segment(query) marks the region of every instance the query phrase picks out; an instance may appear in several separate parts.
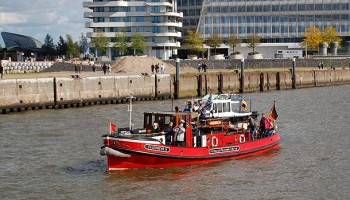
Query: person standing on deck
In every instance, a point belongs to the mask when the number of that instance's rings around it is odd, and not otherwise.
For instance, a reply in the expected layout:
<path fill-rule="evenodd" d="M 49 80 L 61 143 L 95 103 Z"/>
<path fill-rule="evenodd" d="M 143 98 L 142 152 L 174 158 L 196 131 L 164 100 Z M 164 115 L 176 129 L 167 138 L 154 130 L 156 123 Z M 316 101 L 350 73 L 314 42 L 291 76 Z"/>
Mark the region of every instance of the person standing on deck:
<path fill-rule="evenodd" d="M 260 128 L 260 133 L 261 133 L 263 137 L 268 136 L 268 132 L 273 129 L 273 126 L 270 120 L 267 118 L 266 117 L 265 113 L 262 113 L 262 117 L 260 121 L 259 130 Z"/>
<path fill-rule="evenodd" d="M 255 140 L 254 135 L 256 128 L 256 124 L 253 118 L 251 118 L 250 114 L 248 117 L 247 115 L 247 119 L 249 120 L 248 128 L 249 126 L 251 136 L 251 140 L 253 141 Z"/>
<path fill-rule="evenodd" d="M 173 122 L 170 122 L 168 126 L 164 128 L 163 132 L 161 132 L 165 134 L 165 143 L 166 145 L 170 145 L 171 143 L 171 138 L 173 130 Z"/>
<path fill-rule="evenodd" d="M 175 145 L 178 146 L 185 146 L 185 128 L 183 126 L 183 122 L 179 122 L 181 123 L 176 127 L 174 128 L 175 136 Z"/>

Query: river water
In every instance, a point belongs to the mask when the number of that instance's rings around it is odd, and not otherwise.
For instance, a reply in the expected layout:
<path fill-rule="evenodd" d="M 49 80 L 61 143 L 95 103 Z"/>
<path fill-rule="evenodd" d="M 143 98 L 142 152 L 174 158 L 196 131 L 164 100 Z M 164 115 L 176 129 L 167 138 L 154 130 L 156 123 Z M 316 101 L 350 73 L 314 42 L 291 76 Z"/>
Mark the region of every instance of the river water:
<path fill-rule="evenodd" d="M 107 166 L 106 158 L 99 155 L 99 149 L 102 144 L 101 135 L 108 132 L 108 124 L 110 120 L 119 127 L 128 126 L 127 104 L 91 106 L 71 109 L 30 111 L 8 115 L 0 115 L 0 199 L 350 199 L 350 133 L 349 128 L 350 114 L 350 85 L 246 94 L 253 99 L 253 107 L 260 112 L 268 113 L 275 99 L 278 116 L 278 129 L 282 139 L 280 147 L 264 153 L 246 157 L 207 164 L 159 169 L 149 169 L 106 172 Z M 140 102 L 134 103 L 133 122 L 140 128 L 143 120 L 142 113 L 146 111 L 163 111 L 171 109 L 171 100 L 166 101 Z M 183 107 L 184 100 L 177 100 L 174 104 Z"/>

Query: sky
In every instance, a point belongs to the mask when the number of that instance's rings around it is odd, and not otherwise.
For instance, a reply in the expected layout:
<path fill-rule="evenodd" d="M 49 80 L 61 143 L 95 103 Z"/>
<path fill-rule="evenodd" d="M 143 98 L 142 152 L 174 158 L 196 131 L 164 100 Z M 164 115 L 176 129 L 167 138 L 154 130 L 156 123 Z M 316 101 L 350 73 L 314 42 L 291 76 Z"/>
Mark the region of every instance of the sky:
<path fill-rule="evenodd" d="M 82 3 L 85 1 L 92 1 L 90 0 L 0 0 L 0 32 L 9 32 L 33 37 L 43 43 L 46 35 L 50 34 L 54 40 L 54 44 L 57 44 L 60 35 L 66 39 L 66 35 L 69 34 L 72 36 L 74 41 L 78 41 L 81 33 L 91 32 L 93 30 L 85 28 L 85 22 L 91 21 L 83 17 L 83 12 L 90 12 L 88 8 L 83 8 Z M 4 41 L 0 35 L 0 44 L 4 47 Z"/>

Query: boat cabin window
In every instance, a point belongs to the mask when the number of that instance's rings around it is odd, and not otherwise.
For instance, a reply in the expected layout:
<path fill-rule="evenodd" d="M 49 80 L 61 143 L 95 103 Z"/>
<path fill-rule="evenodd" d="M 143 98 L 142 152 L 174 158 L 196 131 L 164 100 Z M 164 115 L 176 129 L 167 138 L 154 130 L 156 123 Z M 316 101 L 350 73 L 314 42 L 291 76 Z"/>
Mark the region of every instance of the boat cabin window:
<path fill-rule="evenodd" d="M 235 107 L 235 103 L 231 103 L 231 111 L 235 112 L 239 112 L 238 106 L 239 107 L 237 104 Z"/>
<path fill-rule="evenodd" d="M 217 110 L 218 112 L 222 112 L 223 110 L 223 108 L 222 103 L 217 103 Z"/>
<path fill-rule="evenodd" d="M 229 112 L 229 103 L 223 103 L 223 112 Z"/>
<path fill-rule="evenodd" d="M 211 108 L 211 111 L 212 109 L 215 114 L 217 111 L 217 104 L 215 102 Z"/>
<path fill-rule="evenodd" d="M 155 121 L 155 117 L 151 115 L 146 115 L 146 121 L 145 119 L 146 123 L 147 126 L 152 126 L 154 121 Z"/>

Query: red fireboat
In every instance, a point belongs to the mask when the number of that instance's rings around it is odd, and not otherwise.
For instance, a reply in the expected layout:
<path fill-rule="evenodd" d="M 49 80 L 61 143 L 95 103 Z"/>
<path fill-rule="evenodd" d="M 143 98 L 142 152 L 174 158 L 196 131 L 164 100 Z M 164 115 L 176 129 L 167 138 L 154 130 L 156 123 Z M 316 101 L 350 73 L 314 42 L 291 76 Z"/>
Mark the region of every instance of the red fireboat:
<path fill-rule="evenodd" d="M 279 147 L 280 141 L 280 137 L 276 130 L 264 137 L 260 137 L 258 133 L 253 140 L 247 130 L 247 122 L 243 121 L 233 125 L 229 124 L 229 119 L 222 118 L 216 119 L 209 119 L 201 121 L 196 121 L 193 113 L 179 112 L 159 112 L 155 113 L 144 113 L 144 124 L 142 129 L 132 129 L 130 117 L 130 127 L 126 128 L 119 128 L 118 131 L 102 136 L 104 144 L 101 148 L 100 155 L 107 155 L 108 166 L 108 170 L 118 170 L 140 168 L 160 168 L 205 163 L 254 154 L 258 153 Z M 159 126 L 159 130 L 163 130 L 171 121 L 175 126 L 179 126 L 181 122 L 185 131 L 182 145 L 177 144 L 175 140 L 175 133 L 172 132 L 170 143 L 166 141 L 165 135 L 159 132 L 154 134 L 150 132 L 155 121 Z"/>

